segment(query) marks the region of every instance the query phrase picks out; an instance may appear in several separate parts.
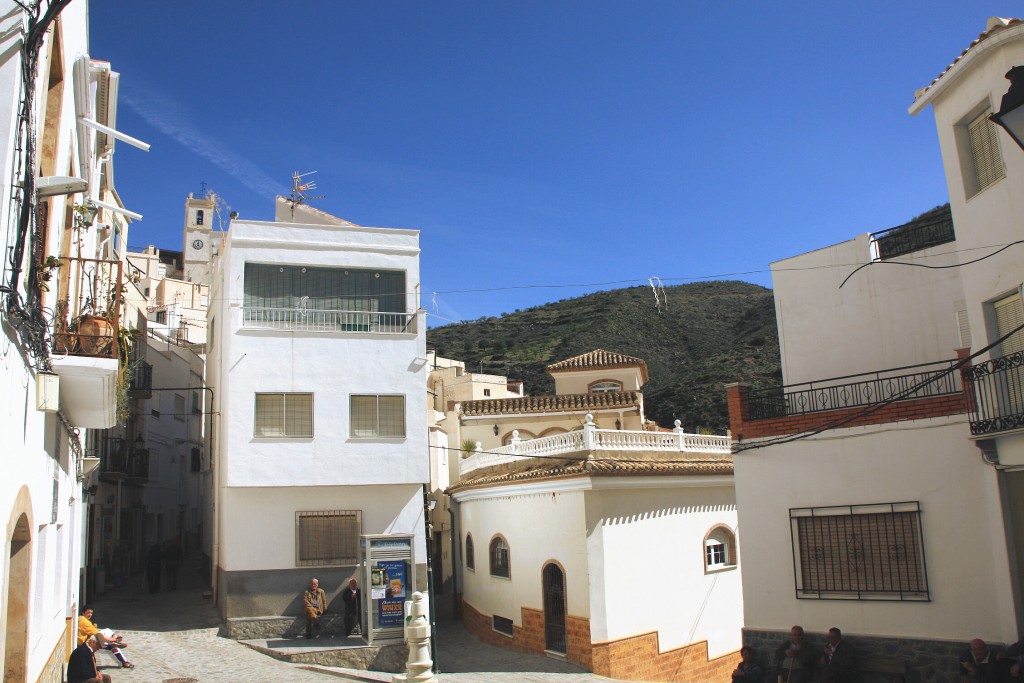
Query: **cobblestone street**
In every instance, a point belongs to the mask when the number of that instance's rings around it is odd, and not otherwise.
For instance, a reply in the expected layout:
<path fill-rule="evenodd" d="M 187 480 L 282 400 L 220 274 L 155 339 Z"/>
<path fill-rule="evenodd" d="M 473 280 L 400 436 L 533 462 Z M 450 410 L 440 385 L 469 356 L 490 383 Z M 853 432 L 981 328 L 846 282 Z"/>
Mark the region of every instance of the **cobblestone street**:
<path fill-rule="evenodd" d="M 393 674 L 349 669 L 289 664 L 255 651 L 238 642 L 218 636 L 220 621 L 210 599 L 203 597 L 204 588 L 194 565 L 185 564 L 178 591 L 148 595 L 141 577 L 132 577 L 125 586 L 111 590 L 93 603 L 96 624 L 118 630 L 129 644 L 124 653 L 137 668 L 123 671 L 111 654 L 102 651 L 96 655 L 101 671 L 111 675 L 115 683 L 159 683 L 193 678 L 198 683 L 235 683 L 239 681 L 328 682 L 332 680 L 390 681 Z M 468 683 L 484 682 L 611 683 L 616 681 L 591 674 L 573 665 L 543 656 L 519 653 L 486 645 L 469 636 L 460 623 L 440 616 L 438 622 L 438 662 L 443 673 L 438 675 L 438 681 Z"/>

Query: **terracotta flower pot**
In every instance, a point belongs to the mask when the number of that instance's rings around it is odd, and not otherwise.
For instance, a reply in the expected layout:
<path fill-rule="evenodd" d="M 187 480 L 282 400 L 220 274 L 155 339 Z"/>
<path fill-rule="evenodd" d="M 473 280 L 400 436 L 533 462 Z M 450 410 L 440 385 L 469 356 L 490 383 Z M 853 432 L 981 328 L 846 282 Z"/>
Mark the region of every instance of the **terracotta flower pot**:
<path fill-rule="evenodd" d="M 82 354 L 94 356 L 112 356 L 114 342 L 114 324 L 109 318 L 92 315 L 83 315 L 78 325 L 79 345 Z"/>

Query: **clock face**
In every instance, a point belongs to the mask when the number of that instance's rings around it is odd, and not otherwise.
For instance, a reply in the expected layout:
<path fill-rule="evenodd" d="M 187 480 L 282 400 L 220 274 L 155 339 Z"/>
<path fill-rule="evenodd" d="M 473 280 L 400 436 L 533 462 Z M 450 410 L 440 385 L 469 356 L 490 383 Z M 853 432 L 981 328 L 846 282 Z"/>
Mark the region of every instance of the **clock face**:
<path fill-rule="evenodd" d="M 204 246 L 204 242 L 200 239 L 195 239 L 192 243 L 193 248 L 197 250 L 201 250 Z"/>

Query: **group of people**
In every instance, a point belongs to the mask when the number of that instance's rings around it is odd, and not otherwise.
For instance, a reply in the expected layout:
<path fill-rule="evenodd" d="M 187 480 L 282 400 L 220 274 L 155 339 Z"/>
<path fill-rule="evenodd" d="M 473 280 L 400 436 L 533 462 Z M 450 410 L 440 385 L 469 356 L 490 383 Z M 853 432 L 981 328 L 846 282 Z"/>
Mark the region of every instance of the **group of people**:
<path fill-rule="evenodd" d="M 771 669 L 767 673 L 758 660 L 755 652 L 750 646 L 743 646 L 740 651 L 742 661 L 732 674 L 733 683 L 809 683 L 816 678 L 824 683 L 853 683 L 857 674 L 857 660 L 853 647 L 844 641 L 839 627 L 829 629 L 826 643 L 822 649 L 808 644 L 803 627 L 798 625 L 792 627 L 789 638 L 775 650 Z M 1024 683 L 1021 664 L 1014 659 L 1024 654 L 1024 638 L 998 653 L 990 651 L 984 640 L 974 639 L 969 648 L 959 659 L 960 683 Z"/>
<path fill-rule="evenodd" d="M 178 574 L 184 559 L 183 551 L 179 540 L 175 539 L 166 543 L 164 547 L 159 544 L 153 544 L 147 552 L 144 563 L 147 582 L 150 594 L 154 594 L 160 591 L 162 569 L 166 574 L 166 585 L 168 591 L 176 591 L 178 581 Z"/>
<path fill-rule="evenodd" d="M 99 649 L 105 649 L 110 651 L 123 668 L 131 669 L 135 666 L 126 659 L 121 650 L 127 646 L 122 637 L 108 629 L 100 629 L 92 620 L 95 611 L 89 606 L 83 606 L 78 621 L 78 646 L 72 653 L 68 662 L 67 683 L 110 683 L 111 677 L 98 671 L 95 654 Z"/>
<path fill-rule="evenodd" d="M 303 600 L 306 623 L 305 639 L 321 638 L 322 628 L 319 622 L 319 617 L 327 611 L 327 599 L 325 590 L 320 588 L 318 579 L 314 578 L 310 580 L 310 586 L 303 594 Z M 341 595 L 344 606 L 343 638 L 348 638 L 361 624 L 361 591 L 355 579 L 351 579 Z"/>
<path fill-rule="evenodd" d="M 757 660 L 756 654 L 750 646 L 743 646 L 740 651 L 742 661 L 732 675 L 733 683 L 761 683 L 765 681 L 772 683 L 810 683 L 816 671 L 820 681 L 827 683 L 853 683 L 857 673 L 856 659 L 852 646 L 844 641 L 840 628 L 829 628 L 826 643 L 822 649 L 806 642 L 804 629 L 800 626 L 793 626 L 790 632 L 790 637 L 775 650 L 772 670 L 767 679 L 764 669 Z"/>

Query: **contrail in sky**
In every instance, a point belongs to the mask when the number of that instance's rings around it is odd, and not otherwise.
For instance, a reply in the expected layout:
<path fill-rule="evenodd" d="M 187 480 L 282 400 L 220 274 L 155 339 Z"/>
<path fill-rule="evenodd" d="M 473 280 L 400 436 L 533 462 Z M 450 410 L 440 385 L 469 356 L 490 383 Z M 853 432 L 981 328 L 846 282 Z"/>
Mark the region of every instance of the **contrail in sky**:
<path fill-rule="evenodd" d="M 190 113 L 175 101 L 156 93 L 129 93 L 122 90 L 121 99 L 150 124 L 194 153 L 208 160 L 249 189 L 263 197 L 280 195 L 284 188 L 253 163 L 202 132 L 191 120 Z"/>

